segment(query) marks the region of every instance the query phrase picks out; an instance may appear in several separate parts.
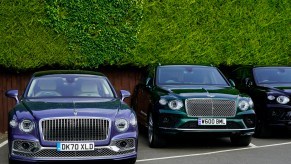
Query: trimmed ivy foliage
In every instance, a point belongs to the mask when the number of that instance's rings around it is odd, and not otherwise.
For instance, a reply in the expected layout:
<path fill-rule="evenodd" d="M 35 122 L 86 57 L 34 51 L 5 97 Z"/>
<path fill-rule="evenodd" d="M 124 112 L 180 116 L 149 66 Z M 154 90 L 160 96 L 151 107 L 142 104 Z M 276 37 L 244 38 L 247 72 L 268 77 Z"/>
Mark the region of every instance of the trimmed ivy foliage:
<path fill-rule="evenodd" d="M 131 50 L 135 48 L 139 26 L 142 16 L 142 3 L 138 0 L 46 0 L 46 11 L 49 17 L 45 22 L 58 33 L 62 33 L 68 38 L 69 46 L 72 51 L 79 51 L 79 58 L 82 58 L 81 63 L 74 63 L 83 68 L 97 68 L 100 64 L 105 65 L 120 65 L 124 62 L 123 58 L 128 58 L 127 56 L 131 55 Z"/>
<path fill-rule="evenodd" d="M 291 37 L 291 0 L 285 0 L 160 0 L 12 0 L 1 0 L 0 5 L 0 67 L 10 70 L 21 71 L 35 70 L 45 67 L 60 69 L 66 68 L 71 69 L 94 69 L 101 65 L 113 65 L 120 66 L 124 65 L 145 66 L 152 66 L 159 63 L 164 64 L 198 64 L 229 65 L 247 64 L 264 65 L 291 65 L 290 57 Z"/>
<path fill-rule="evenodd" d="M 291 0 L 189 0 L 147 0 L 144 6 L 144 18 L 138 38 L 139 43 L 135 51 L 133 60 L 139 65 L 147 65 L 150 63 L 176 63 L 193 64 L 234 65 L 243 64 L 266 65 L 291 65 L 290 57 L 291 53 Z"/>
<path fill-rule="evenodd" d="M 73 65 L 70 61 L 77 55 L 73 53 L 68 49 L 66 38 L 60 34 L 56 34 L 53 30 L 45 26 L 39 21 L 46 18 L 46 15 L 44 11 L 44 2 L 37 0 L 1 0 L 0 5 L 0 67 L 12 71 L 18 71 L 16 72 L 32 70 L 45 66 L 55 67 L 54 66 L 70 67 Z"/>

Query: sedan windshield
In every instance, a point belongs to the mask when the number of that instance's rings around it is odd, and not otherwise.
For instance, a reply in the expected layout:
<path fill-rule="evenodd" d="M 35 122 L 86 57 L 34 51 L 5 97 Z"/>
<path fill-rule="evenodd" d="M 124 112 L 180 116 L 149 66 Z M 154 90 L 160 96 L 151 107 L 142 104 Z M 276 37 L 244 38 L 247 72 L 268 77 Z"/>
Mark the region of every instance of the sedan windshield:
<path fill-rule="evenodd" d="M 96 76 L 90 76 L 66 75 L 56 75 L 52 76 L 47 76 L 35 78 L 33 80 L 31 83 L 27 93 L 27 97 L 32 98 L 56 97 L 114 97 L 113 92 L 108 82 L 105 78 Z"/>
<path fill-rule="evenodd" d="M 254 69 L 254 77 L 257 84 L 268 84 L 285 83 L 291 83 L 291 67 L 260 67 Z"/>
<path fill-rule="evenodd" d="M 207 67 L 187 66 L 163 66 L 158 69 L 157 76 L 157 83 L 161 85 L 227 85 L 228 87 L 228 83 L 226 81 L 217 69 L 213 67 Z"/>

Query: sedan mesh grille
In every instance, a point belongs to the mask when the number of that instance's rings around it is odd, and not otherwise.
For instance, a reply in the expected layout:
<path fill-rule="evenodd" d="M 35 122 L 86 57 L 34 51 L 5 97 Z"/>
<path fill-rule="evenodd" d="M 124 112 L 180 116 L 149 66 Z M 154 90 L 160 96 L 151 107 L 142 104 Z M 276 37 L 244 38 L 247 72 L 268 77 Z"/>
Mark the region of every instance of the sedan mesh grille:
<path fill-rule="evenodd" d="M 42 120 L 41 123 L 41 127 L 43 138 L 46 141 L 90 141 L 103 140 L 107 139 L 109 131 L 109 120 L 100 118 L 52 118 L 54 119 Z"/>
<path fill-rule="evenodd" d="M 220 100 L 210 99 L 187 99 L 186 102 L 186 111 L 188 116 L 195 117 L 231 117 L 235 116 L 236 112 L 236 102 L 231 100 L 224 100 L 218 99 Z"/>

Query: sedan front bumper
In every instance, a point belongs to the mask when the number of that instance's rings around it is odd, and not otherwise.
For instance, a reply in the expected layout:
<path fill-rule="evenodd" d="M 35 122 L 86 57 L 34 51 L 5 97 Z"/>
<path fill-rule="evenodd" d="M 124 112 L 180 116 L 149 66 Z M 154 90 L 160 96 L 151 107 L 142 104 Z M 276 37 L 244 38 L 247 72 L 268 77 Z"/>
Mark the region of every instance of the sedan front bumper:
<path fill-rule="evenodd" d="M 126 139 L 112 140 L 110 146 L 95 146 L 94 151 L 57 151 L 57 147 L 44 147 L 40 146 L 39 142 L 34 141 L 22 140 L 14 140 L 12 144 L 12 150 L 10 156 L 10 160 L 24 161 L 28 162 L 51 161 L 74 160 L 120 160 L 133 158 L 137 158 L 137 143 L 136 139 L 132 138 L 128 138 Z M 120 142 L 126 142 L 126 147 L 125 145 Z"/>

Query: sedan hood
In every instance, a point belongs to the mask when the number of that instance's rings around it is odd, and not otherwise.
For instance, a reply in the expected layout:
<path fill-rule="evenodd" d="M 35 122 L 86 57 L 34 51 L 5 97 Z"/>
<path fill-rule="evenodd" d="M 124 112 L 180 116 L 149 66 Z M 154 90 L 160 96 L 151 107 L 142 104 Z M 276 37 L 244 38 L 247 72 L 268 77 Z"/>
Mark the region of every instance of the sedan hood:
<path fill-rule="evenodd" d="M 171 93 L 176 95 L 177 96 L 185 98 L 221 98 L 232 99 L 236 99 L 239 94 L 239 91 L 231 87 L 227 86 L 163 86 L 162 89 L 166 90 Z"/>
<path fill-rule="evenodd" d="M 69 99 L 71 100 L 65 99 L 61 99 L 28 99 L 21 101 L 26 108 L 34 117 L 38 119 L 52 117 L 79 117 L 85 116 L 113 118 L 117 113 L 120 106 L 120 100 L 116 99 Z"/>

